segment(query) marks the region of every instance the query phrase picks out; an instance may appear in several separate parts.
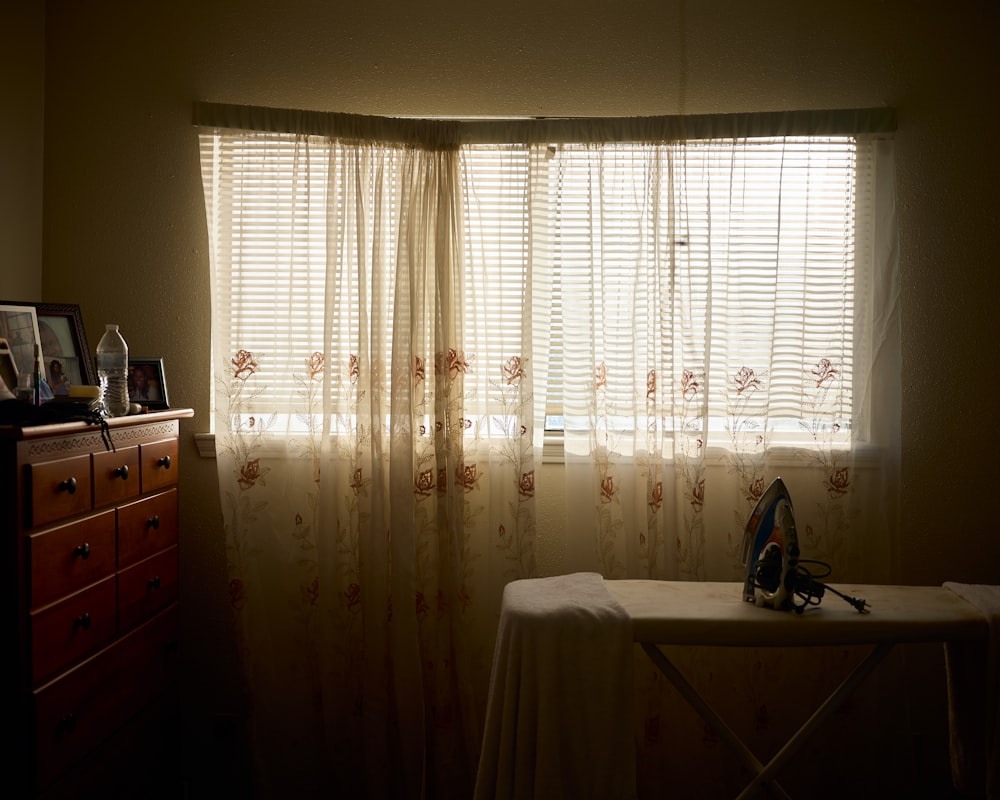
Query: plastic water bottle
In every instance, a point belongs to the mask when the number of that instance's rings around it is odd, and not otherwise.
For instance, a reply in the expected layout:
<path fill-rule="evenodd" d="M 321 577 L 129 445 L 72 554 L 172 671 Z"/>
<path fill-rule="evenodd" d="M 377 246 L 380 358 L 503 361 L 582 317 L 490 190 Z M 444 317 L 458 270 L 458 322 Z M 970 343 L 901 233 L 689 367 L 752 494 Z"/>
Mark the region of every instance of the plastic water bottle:
<path fill-rule="evenodd" d="M 128 350 L 126 342 L 120 333 L 117 324 L 108 324 L 96 350 L 96 360 L 102 407 L 107 416 L 115 417 L 127 415 L 130 405 L 127 382 L 128 368 Z"/>

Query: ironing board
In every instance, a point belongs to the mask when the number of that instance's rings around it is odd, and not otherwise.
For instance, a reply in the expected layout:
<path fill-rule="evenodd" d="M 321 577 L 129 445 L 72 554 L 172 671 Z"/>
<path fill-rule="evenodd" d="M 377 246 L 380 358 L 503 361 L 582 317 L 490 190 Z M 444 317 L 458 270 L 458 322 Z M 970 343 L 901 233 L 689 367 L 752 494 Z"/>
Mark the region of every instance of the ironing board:
<path fill-rule="evenodd" d="M 869 601 L 871 613 L 861 614 L 835 596 L 826 596 L 820 606 L 808 609 L 803 614 L 759 608 L 742 600 L 742 583 L 607 580 L 605 585 L 631 618 L 633 640 L 639 643 L 659 669 L 756 776 L 738 797 L 743 800 L 764 785 L 780 797 L 789 797 L 773 777 L 817 727 L 835 711 L 897 643 L 987 641 L 990 624 L 978 609 L 944 586 L 837 585 L 837 590 Z M 710 707 L 657 645 L 689 645 L 739 647 L 760 646 L 822 646 L 873 645 L 873 649 L 766 765 L 761 763 L 725 722 Z"/>

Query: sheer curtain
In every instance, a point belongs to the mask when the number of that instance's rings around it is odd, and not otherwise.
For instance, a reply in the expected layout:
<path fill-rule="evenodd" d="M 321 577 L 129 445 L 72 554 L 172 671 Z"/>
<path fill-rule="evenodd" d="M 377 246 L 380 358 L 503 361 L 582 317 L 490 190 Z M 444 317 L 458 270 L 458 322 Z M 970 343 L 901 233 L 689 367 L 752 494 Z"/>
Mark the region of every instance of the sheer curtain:
<path fill-rule="evenodd" d="M 475 220 L 459 204 L 460 162 L 458 150 L 243 132 L 238 135 L 208 134 L 202 139 L 206 202 L 213 246 L 215 374 L 217 381 L 216 446 L 231 575 L 230 591 L 242 638 L 259 782 L 263 796 L 312 795 L 325 785 L 348 797 L 461 797 L 471 795 L 502 585 L 534 573 L 530 360 L 491 341 L 488 321 L 464 312 L 463 293 L 477 293 L 481 266 L 462 254 L 476 237 Z M 517 310 L 531 304 L 512 295 Z"/>
<path fill-rule="evenodd" d="M 567 571 L 598 571 L 607 578 L 743 581 L 740 551 L 747 517 L 772 480 L 780 476 L 790 490 L 803 560 L 806 567 L 832 585 L 893 582 L 899 511 L 899 299 L 892 142 L 862 137 L 805 140 L 793 137 L 559 151 L 549 163 L 562 189 L 559 211 L 576 222 L 563 228 L 551 259 L 560 266 L 565 471 L 567 503 Z M 668 648 L 672 660 L 756 754 L 773 754 L 860 658 L 860 649 L 821 650 Z M 641 652 L 635 659 L 637 770 L 640 797 L 660 797 L 666 784 L 676 798 L 737 796 L 746 781 L 711 729 L 705 727 Z M 899 775 L 907 775 L 906 700 L 890 666 L 870 680 L 855 703 L 814 738 L 802 763 L 851 763 L 850 772 L 825 776 L 821 787 L 791 764 L 788 787 L 815 797 L 845 796 L 857 774 L 870 774 L 870 792 L 888 797 L 902 790 Z M 829 592 L 822 604 L 843 602 Z"/>
<path fill-rule="evenodd" d="M 577 150 L 556 156 L 561 212 L 577 207 L 577 224 L 564 226 L 554 258 L 561 266 L 567 495 L 593 499 L 568 505 L 574 567 L 594 569 L 610 578 L 743 579 L 739 551 L 748 514 L 774 478 L 781 476 L 790 489 L 804 558 L 827 562 L 841 581 L 889 582 L 897 530 L 899 397 L 893 381 L 900 375 L 892 142 L 864 137 L 782 137 Z"/>
<path fill-rule="evenodd" d="M 595 571 L 608 578 L 741 579 L 738 550 L 747 513 L 773 477 L 782 476 L 791 492 L 805 557 L 828 561 L 841 581 L 891 581 L 898 499 L 898 285 L 889 110 L 610 120 L 420 121 L 198 104 L 203 180 L 211 250 L 216 446 L 230 570 L 230 597 L 240 632 L 262 794 L 311 794 L 326 785 L 349 797 L 468 797 L 473 786 L 502 586 L 535 573 L 535 474 L 548 421 L 564 444 L 567 491 L 565 560 L 549 572 Z M 663 769 L 685 769 L 672 754 L 700 747 L 672 723 L 682 712 L 642 658 L 637 661 L 640 783 L 653 796 Z M 737 665 L 735 710 L 759 724 L 774 686 Z M 712 659 L 691 653 L 691 669 L 720 675 Z"/>

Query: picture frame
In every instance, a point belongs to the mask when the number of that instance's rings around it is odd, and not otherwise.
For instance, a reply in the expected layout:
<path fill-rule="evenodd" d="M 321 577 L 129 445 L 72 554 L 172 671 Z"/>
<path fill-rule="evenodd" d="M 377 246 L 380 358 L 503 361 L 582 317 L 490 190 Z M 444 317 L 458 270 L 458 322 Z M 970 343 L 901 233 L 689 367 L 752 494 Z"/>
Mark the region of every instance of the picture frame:
<path fill-rule="evenodd" d="M 40 341 L 35 304 L 0 301 L 0 337 L 6 341 L 9 348 L 10 357 L 16 367 L 18 376 L 31 375 L 34 370 L 34 347 Z M 8 386 L 1 376 L 0 382 L 6 393 L 14 394 L 17 390 L 17 386 Z"/>
<path fill-rule="evenodd" d="M 64 359 L 63 369 L 70 384 L 81 385 L 97 385 L 96 369 L 87 339 L 80 306 L 76 304 L 37 303 L 36 307 L 43 358 L 51 387 L 55 395 L 68 394 L 68 386 L 56 388 L 57 379 L 52 375 L 52 361 Z"/>
<path fill-rule="evenodd" d="M 169 408 L 168 392 L 162 357 L 130 357 L 128 361 L 129 370 L 128 377 L 128 388 L 129 400 L 151 410 L 164 409 Z"/>
<path fill-rule="evenodd" d="M 36 319 L 37 341 L 41 344 L 43 367 L 43 377 L 55 397 L 68 395 L 70 385 L 97 385 L 96 371 L 87 339 L 79 304 L 31 302 L 18 302 L 6 303 L 0 300 L 0 307 L 24 307 L 33 309 Z M 22 368 L 21 363 L 17 361 L 19 372 Z"/>

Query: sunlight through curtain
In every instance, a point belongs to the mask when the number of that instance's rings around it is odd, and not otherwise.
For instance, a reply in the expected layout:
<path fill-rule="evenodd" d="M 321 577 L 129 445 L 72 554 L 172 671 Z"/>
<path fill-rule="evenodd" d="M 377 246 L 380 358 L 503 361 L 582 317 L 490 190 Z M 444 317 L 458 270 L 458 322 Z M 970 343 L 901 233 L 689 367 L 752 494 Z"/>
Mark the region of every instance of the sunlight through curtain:
<path fill-rule="evenodd" d="M 463 291 L 475 291 L 476 270 L 465 271 L 465 221 L 459 201 L 459 152 L 245 134 L 237 142 L 209 138 L 203 156 L 214 164 L 222 147 L 238 148 L 241 167 L 221 183 L 206 172 L 207 208 L 215 245 L 226 239 L 219 230 L 240 230 L 239 244 L 213 256 L 228 274 L 215 281 L 215 371 L 218 381 L 217 454 L 231 574 L 231 599 L 240 624 L 263 794 L 307 796 L 325 784 L 351 797 L 468 796 L 474 779 L 500 594 L 506 581 L 534 574 L 530 371 L 519 350 L 494 350 L 484 320 L 464 315 Z"/>
<path fill-rule="evenodd" d="M 899 495 L 899 300 L 890 112 L 883 110 L 615 120 L 454 121 L 400 120 L 200 104 L 196 106 L 211 253 L 216 451 L 230 568 L 230 598 L 238 624 L 262 795 L 312 795 L 324 785 L 350 797 L 469 797 L 474 784 L 502 589 L 508 581 L 536 575 L 535 536 L 566 535 L 559 572 L 599 572 L 606 578 L 740 580 L 739 548 L 747 515 L 770 481 L 780 475 L 791 492 L 804 557 L 830 563 L 837 581 L 892 582 Z M 682 714 L 646 662 L 636 661 L 640 786 L 652 797 L 664 770 L 702 769 L 714 744 L 675 741 Z M 568 502 L 564 535 L 536 531 L 535 472 L 546 436 L 562 442 Z M 769 737 L 766 709 L 775 689 L 752 652 L 734 667 L 748 724 Z M 722 674 L 713 660 L 695 652 L 677 659 L 710 678 Z"/>
<path fill-rule="evenodd" d="M 780 475 L 791 491 L 804 558 L 827 562 L 841 581 L 890 582 L 897 529 L 899 397 L 892 381 L 900 375 L 892 145 L 858 138 L 782 138 L 563 151 L 555 159 L 563 198 L 570 198 L 569 186 L 579 186 L 577 226 L 563 230 L 555 257 L 561 265 L 567 494 L 593 500 L 568 507 L 573 568 L 599 571 L 607 578 L 741 580 L 739 554 L 745 520 L 771 481 Z"/>
<path fill-rule="evenodd" d="M 564 227 L 551 259 L 561 265 L 564 440 L 567 507 L 567 571 L 597 571 L 607 578 L 742 581 L 741 546 L 746 519 L 772 480 L 781 476 L 791 493 L 804 567 L 831 584 L 894 583 L 899 524 L 900 332 L 892 142 L 858 139 L 819 141 L 787 138 L 655 146 L 563 149 L 549 163 L 561 187 L 560 212 L 577 223 Z M 756 753 L 773 753 L 860 658 L 858 650 L 671 648 L 669 656 Z M 676 798 L 736 796 L 747 778 L 720 749 L 719 739 L 690 709 L 641 651 L 635 661 L 638 797 L 659 797 L 667 784 Z M 861 763 L 866 753 L 879 753 L 868 770 L 886 783 L 869 789 L 885 796 L 900 790 L 893 777 L 906 772 L 905 701 L 889 667 L 870 680 L 856 703 L 810 743 L 814 760 L 842 751 L 844 762 Z M 850 791 L 850 777 L 831 775 L 819 787 L 806 775 L 790 775 L 810 797 L 836 797 Z M 822 604 L 842 602 L 829 592 Z"/>

